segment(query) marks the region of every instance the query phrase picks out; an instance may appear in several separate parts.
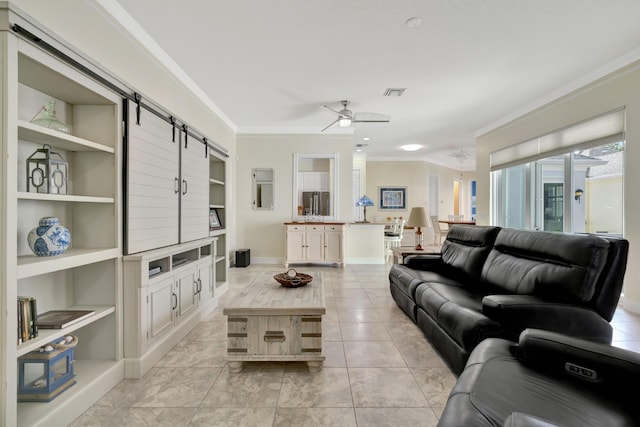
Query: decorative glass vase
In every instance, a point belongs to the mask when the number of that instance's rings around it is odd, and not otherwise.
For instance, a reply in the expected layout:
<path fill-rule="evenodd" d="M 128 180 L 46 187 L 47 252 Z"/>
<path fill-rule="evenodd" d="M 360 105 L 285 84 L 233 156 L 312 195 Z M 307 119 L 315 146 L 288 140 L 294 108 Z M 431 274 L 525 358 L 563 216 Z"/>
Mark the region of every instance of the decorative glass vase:
<path fill-rule="evenodd" d="M 59 255 L 65 252 L 71 243 L 71 239 L 69 230 L 60 224 L 59 219 L 54 217 L 44 217 L 39 220 L 39 225 L 28 233 L 28 242 L 29 246 L 35 255 L 40 256 L 52 256 Z"/>
<path fill-rule="evenodd" d="M 64 123 L 57 119 L 56 115 L 55 106 L 55 100 L 48 100 L 38 113 L 35 118 L 31 120 L 31 123 L 47 128 L 61 132 L 66 133 L 70 133 L 69 127 Z"/>

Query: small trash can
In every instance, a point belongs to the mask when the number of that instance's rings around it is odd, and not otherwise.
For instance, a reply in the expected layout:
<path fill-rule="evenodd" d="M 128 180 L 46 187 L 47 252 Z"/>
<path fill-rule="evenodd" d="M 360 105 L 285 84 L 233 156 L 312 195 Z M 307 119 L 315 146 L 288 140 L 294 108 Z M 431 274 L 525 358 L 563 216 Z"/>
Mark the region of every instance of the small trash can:
<path fill-rule="evenodd" d="M 238 267 L 247 267 L 250 263 L 250 249 L 238 249 L 240 250 L 236 250 L 235 257 L 235 266 Z"/>

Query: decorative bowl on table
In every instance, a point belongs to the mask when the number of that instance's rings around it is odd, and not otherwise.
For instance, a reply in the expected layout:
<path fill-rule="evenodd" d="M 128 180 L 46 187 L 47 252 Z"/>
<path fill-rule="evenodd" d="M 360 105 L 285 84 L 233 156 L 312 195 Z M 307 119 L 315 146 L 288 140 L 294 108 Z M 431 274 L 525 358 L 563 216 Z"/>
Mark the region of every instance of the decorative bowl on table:
<path fill-rule="evenodd" d="M 275 275 L 274 279 L 284 287 L 294 288 L 304 286 L 311 282 L 314 278 L 308 274 L 300 273 L 293 269 L 289 269 L 287 272 Z"/>

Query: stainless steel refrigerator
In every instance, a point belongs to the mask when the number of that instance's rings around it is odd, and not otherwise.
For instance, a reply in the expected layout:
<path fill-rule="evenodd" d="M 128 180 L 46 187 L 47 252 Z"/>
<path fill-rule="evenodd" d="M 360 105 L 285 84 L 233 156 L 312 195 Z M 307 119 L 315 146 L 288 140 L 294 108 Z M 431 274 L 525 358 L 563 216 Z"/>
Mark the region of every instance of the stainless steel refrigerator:
<path fill-rule="evenodd" d="M 330 192 L 326 191 L 302 191 L 303 210 L 303 214 L 308 215 L 330 216 Z"/>

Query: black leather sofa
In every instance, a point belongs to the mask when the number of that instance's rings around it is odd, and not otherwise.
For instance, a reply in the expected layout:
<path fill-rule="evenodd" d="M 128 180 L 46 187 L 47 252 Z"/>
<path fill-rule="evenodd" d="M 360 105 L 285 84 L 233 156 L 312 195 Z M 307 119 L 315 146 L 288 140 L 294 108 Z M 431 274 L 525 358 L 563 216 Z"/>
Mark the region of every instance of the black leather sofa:
<path fill-rule="evenodd" d="M 634 387 L 640 377 L 640 354 L 630 351 L 547 331 L 527 329 L 520 336 L 518 343 L 502 339 L 492 338 L 485 340 L 474 349 L 464 369 L 452 390 L 439 420 L 438 427 L 486 427 L 490 426 L 533 427 L 557 426 L 572 427 L 600 426 L 615 427 L 640 425 L 640 410 L 635 393 L 628 388 Z"/>
<path fill-rule="evenodd" d="M 517 340 L 520 333 L 528 327 L 558 332 L 596 342 L 610 343 L 612 334 L 610 322 L 620 297 L 628 254 L 628 241 L 620 238 L 521 230 L 487 226 L 453 225 L 448 233 L 440 254 L 416 256 L 408 259 L 404 265 L 394 264 L 389 273 L 391 295 L 399 306 L 421 329 L 455 374 L 461 373 L 472 350 L 485 338 L 495 337 Z"/>

